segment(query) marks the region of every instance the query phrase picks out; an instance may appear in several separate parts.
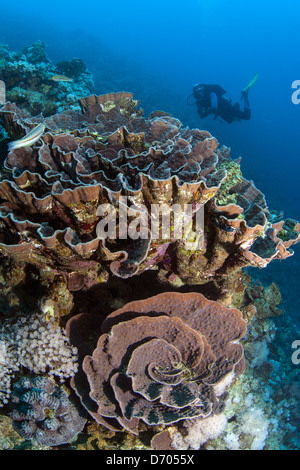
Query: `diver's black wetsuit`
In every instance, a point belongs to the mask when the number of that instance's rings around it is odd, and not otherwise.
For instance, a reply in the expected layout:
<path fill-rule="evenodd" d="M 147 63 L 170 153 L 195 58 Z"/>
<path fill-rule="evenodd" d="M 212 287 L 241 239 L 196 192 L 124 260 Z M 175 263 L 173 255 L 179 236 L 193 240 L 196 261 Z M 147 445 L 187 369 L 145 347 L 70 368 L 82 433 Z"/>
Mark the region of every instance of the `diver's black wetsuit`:
<path fill-rule="evenodd" d="M 198 84 L 194 86 L 193 93 L 196 101 L 198 112 L 201 118 L 204 118 L 211 114 L 215 114 L 214 119 L 218 117 L 229 123 L 242 120 L 249 120 L 251 117 L 251 113 L 248 98 L 248 94 L 242 94 L 243 103 L 245 103 L 242 110 L 237 102 L 232 106 L 231 100 L 222 96 L 227 92 L 219 85 Z"/>

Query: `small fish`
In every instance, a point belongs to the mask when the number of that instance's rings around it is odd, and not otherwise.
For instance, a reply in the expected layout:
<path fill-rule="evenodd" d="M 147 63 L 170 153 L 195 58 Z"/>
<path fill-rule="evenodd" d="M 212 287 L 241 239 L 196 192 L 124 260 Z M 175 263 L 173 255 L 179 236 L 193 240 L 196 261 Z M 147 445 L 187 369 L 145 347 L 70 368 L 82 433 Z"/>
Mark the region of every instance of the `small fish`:
<path fill-rule="evenodd" d="M 73 79 L 63 75 L 56 75 L 52 77 L 53 82 L 54 81 L 61 82 L 73 82 Z"/>
<path fill-rule="evenodd" d="M 34 143 L 41 137 L 45 130 L 45 125 L 41 123 L 40 123 L 32 130 L 26 135 L 22 138 L 16 141 L 10 142 L 8 145 L 8 149 L 9 151 L 23 147 L 28 147 L 32 145 Z"/>

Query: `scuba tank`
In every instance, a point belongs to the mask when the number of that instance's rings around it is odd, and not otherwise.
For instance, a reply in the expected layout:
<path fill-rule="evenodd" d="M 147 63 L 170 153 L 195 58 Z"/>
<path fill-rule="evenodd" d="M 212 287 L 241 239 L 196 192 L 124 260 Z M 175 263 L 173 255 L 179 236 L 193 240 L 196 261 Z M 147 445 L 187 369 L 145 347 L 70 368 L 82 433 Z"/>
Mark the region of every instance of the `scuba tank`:
<path fill-rule="evenodd" d="M 187 101 L 188 105 L 193 105 L 197 103 L 199 105 L 203 108 L 208 108 L 210 105 L 210 93 L 215 93 L 219 99 L 222 95 L 226 93 L 226 89 L 225 91 L 220 85 L 200 84 L 196 84 L 193 88 L 193 94 L 188 97 Z M 192 96 L 194 97 L 196 101 L 192 103 L 191 104 L 190 100 Z"/>

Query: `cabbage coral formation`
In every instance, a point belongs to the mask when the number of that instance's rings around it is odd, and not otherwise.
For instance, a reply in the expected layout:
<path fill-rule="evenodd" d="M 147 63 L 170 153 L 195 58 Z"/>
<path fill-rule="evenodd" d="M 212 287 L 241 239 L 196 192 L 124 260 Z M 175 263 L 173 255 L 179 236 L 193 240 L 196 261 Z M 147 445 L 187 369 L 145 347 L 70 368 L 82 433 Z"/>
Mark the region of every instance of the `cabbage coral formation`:
<path fill-rule="evenodd" d="M 85 355 L 82 367 L 88 381 L 75 376 L 73 385 L 83 403 L 97 422 L 115 430 L 121 430 L 120 426 L 134 433 L 138 434 L 140 419 L 149 425 L 170 424 L 186 418 L 206 417 L 222 411 L 225 397 L 217 391 L 216 387 L 229 378 L 238 376 L 244 370 L 243 347 L 237 342 L 246 333 L 246 324 L 238 310 L 226 308 L 217 302 L 207 300 L 203 295 L 194 293 L 187 294 L 165 293 L 140 301 L 131 302 L 108 316 L 102 324 L 102 334 L 92 355 Z M 72 338 L 72 330 L 78 329 L 78 320 L 74 317 L 69 320 L 68 331 Z"/>
<path fill-rule="evenodd" d="M 47 118 L 31 117 L 9 102 L 1 109 L 3 125 L 13 138 L 18 138 L 42 121 L 46 127 L 46 133 L 34 147 L 16 149 L 9 153 L 4 164 L 5 172 L 0 183 L 1 211 L 1 237 L 0 252 L 18 261 L 24 261 L 69 276 L 74 273 L 83 275 L 87 286 L 95 284 L 100 274 L 106 279 L 111 273 L 122 278 L 128 278 L 161 263 L 187 283 L 203 283 L 212 278 L 221 278 L 244 266 L 265 266 L 273 259 L 281 259 L 291 255 L 290 246 L 299 241 L 299 225 L 294 221 L 273 220 L 262 193 L 237 170 L 239 164 L 231 160 L 226 148 L 217 149 L 218 142 L 208 132 L 183 128 L 181 122 L 166 113 L 154 112 L 146 120 L 131 94 L 123 92 L 99 96 L 90 96 L 81 100 L 82 114 L 70 110 Z M 192 252 L 187 250 L 184 239 L 176 239 L 171 229 L 169 237 L 152 240 L 150 229 L 147 237 L 134 239 L 124 237 L 121 227 L 117 226 L 115 237 L 105 238 L 96 230 L 102 215 L 97 212 L 99 205 L 108 204 L 120 212 L 122 203 L 127 210 L 141 206 L 149 210 L 154 205 L 192 207 L 191 228 L 195 222 L 196 213 L 200 205 L 204 205 L 204 244 Z"/>

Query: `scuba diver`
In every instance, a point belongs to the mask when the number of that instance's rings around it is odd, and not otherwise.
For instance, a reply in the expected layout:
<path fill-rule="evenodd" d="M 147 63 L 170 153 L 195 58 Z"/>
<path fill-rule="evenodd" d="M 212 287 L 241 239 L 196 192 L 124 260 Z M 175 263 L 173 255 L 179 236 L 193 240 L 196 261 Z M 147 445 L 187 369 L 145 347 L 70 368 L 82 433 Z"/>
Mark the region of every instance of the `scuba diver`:
<path fill-rule="evenodd" d="M 213 113 L 214 115 L 214 119 L 219 118 L 229 123 L 236 121 L 247 120 L 251 119 L 251 114 L 248 96 L 249 91 L 256 82 L 258 78 L 259 74 L 257 73 L 246 87 L 241 91 L 241 100 L 244 106 L 240 107 L 239 103 L 232 104 L 231 99 L 224 97 L 225 91 L 220 85 L 200 84 L 196 84 L 193 88 L 193 96 L 195 97 L 197 106 L 198 113 L 202 119 Z M 189 98 L 188 103 L 189 105 Z"/>

